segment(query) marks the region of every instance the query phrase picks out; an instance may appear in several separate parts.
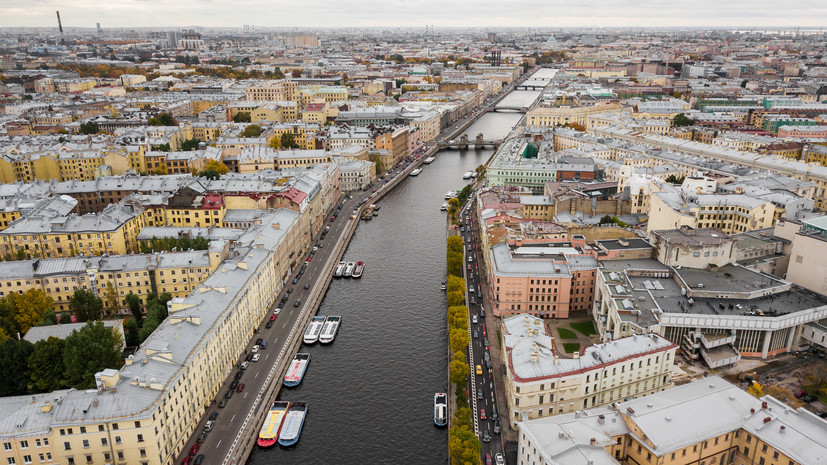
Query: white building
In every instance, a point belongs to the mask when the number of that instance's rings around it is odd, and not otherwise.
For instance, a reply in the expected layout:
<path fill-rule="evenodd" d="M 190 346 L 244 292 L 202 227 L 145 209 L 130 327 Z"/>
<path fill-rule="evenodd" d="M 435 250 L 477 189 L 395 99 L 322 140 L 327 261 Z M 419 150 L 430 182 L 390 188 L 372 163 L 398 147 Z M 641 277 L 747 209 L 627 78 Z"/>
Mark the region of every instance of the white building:
<path fill-rule="evenodd" d="M 645 335 L 628 337 L 586 348 L 583 355 L 572 359 L 558 357 L 553 350 L 552 338 L 547 335 L 541 319 L 526 314 L 503 319 L 503 326 L 506 367 L 506 384 L 512 427 L 519 421 L 571 412 L 581 409 L 604 405 L 632 397 L 644 396 L 671 387 L 674 359 L 678 346 L 657 335 Z"/>

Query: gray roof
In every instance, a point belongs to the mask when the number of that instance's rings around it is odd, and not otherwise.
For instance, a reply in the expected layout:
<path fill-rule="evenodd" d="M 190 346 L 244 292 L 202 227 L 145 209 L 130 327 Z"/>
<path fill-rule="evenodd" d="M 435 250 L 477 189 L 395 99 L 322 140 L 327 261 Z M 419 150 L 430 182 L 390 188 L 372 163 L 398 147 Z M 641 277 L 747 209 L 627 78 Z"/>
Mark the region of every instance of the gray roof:
<path fill-rule="evenodd" d="M 29 329 L 23 338 L 29 342 L 33 343 L 53 337 L 64 339 L 75 331 L 81 329 L 88 324 L 87 323 L 71 323 L 43 326 L 35 326 Z M 122 339 L 124 335 L 123 328 L 123 320 L 103 320 L 104 327 L 113 328 L 120 332 Z"/>

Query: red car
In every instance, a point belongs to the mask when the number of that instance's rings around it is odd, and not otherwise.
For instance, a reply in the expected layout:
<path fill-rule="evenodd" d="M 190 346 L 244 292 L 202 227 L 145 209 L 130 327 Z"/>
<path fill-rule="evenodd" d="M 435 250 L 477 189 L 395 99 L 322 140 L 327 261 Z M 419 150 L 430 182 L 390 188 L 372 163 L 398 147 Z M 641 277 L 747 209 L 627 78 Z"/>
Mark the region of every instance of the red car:
<path fill-rule="evenodd" d="M 245 385 L 244 383 L 239 383 L 236 389 L 236 392 L 242 392 L 244 389 Z"/>
<path fill-rule="evenodd" d="M 802 398 L 807 395 L 807 393 L 799 389 L 797 389 L 793 391 L 793 393 L 795 398 Z"/>
<path fill-rule="evenodd" d="M 190 448 L 189 455 L 191 457 L 197 454 L 197 453 L 200 448 L 201 444 L 197 443 Z"/>
<path fill-rule="evenodd" d="M 189 465 L 193 457 L 191 456 L 187 456 L 189 457 L 186 457 L 182 460 L 181 465 Z"/>
<path fill-rule="evenodd" d="M 332 216 L 330 219 L 330 222 L 334 222 L 335 221 L 335 217 Z"/>
<path fill-rule="evenodd" d="M 492 459 L 491 455 L 487 453 L 485 457 L 486 465 L 492 465 Z"/>
<path fill-rule="evenodd" d="M 271 315 L 270 320 L 271 321 L 275 321 L 277 319 L 277 315 L 273 314 L 275 315 Z"/>
<path fill-rule="evenodd" d="M 482 420 L 486 420 L 487 418 L 485 409 L 480 408 L 480 419 Z"/>
<path fill-rule="evenodd" d="M 311 262 L 312 258 L 312 256 L 308 256 L 307 260 L 305 261 L 310 262 Z"/>

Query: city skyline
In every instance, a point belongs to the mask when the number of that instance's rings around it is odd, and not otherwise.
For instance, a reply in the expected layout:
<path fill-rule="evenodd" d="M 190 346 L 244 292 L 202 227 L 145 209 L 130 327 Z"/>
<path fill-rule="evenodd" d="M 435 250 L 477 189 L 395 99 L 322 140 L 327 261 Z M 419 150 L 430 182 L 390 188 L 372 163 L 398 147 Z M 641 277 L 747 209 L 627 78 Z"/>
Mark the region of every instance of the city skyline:
<path fill-rule="evenodd" d="M 732 2 L 723 5 L 709 0 L 696 1 L 689 7 L 658 0 L 642 5 L 629 6 L 617 0 L 594 0 L 573 6 L 562 2 L 521 1 L 505 4 L 493 1 L 448 3 L 426 0 L 418 3 L 414 20 L 404 11 L 405 3 L 387 2 L 379 5 L 363 2 L 340 3 L 324 0 L 312 9 L 294 9 L 282 16 L 279 8 L 288 6 L 253 0 L 237 2 L 238 8 L 229 9 L 210 0 L 188 0 L 171 4 L 150 0 L 115 0 L 102 5 L 96 2 L 43 0 L 24 4 L 9 2 L 0 3 L 0 27 L 56 27 L 55 11 L 60 9 L 64 27 L 95 27 L 98 22 L 103 27 L 240 27 L 246 23 L 262 27 L 420 27 L 425 24 L 441 27 L 534 27 L 681 27 L 750 28 L 799 27 L 820 29 L 827 14 L 827 8 L 820 2 L 809 0 L 798 2 L 795 9 L 779 8 L 772 2 Z M 318 11 L 326 11 L 325 15 L 318 15 Z"/>

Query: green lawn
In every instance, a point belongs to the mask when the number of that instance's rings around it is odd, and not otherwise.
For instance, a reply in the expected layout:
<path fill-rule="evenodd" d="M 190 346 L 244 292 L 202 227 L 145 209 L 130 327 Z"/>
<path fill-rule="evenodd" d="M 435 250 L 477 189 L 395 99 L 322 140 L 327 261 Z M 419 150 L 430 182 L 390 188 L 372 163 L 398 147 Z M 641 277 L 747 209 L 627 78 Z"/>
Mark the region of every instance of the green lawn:
<path fill-rule="evenodd" d="M 592 321 L 587 321 L 585 322 L 573 323 L 569 326 L 578 331 L 586 336 L 589 336 L 593 334 L 597 334 L 596 330 Z"/>
<path fill-rule="evenodd" d="M 559 334 L 559 336 L 563 339 L 577 339 L 577 335 L 572 331 L 568 329 L 562 328 L 558 328 L 557 330 Z"/>
<path fill-rule="evenodd" d="M 580 343 L 565 343 L 563 344 L 564 350 L 568 353 L 570 353 L 579 352 L 580 347 Z"/>

